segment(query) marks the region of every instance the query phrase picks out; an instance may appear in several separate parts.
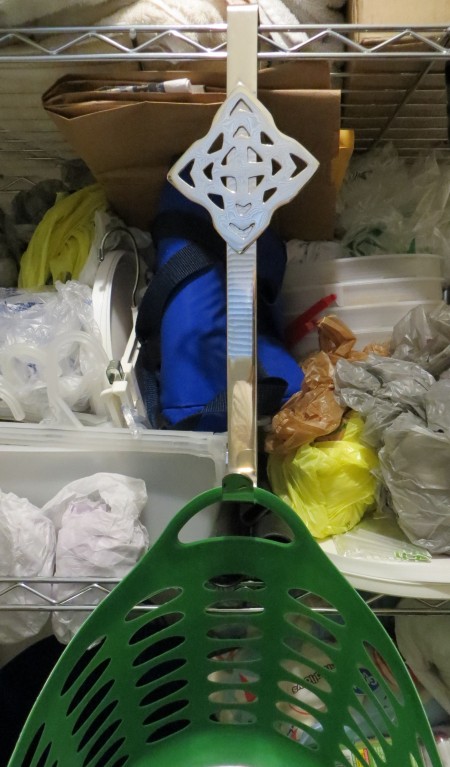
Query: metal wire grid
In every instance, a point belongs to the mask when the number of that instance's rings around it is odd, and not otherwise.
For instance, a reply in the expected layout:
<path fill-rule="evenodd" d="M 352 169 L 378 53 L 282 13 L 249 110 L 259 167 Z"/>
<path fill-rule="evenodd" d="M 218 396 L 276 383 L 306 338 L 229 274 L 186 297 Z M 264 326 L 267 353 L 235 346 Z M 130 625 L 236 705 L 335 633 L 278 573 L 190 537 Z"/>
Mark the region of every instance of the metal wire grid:
<path fill-rule="evenodd" d="M 91 612 L 96 608 L 100 600 L 107 596 L 118 583 L 119 579 L 111 579 L 99 578 L 94 581 L 88 578 L 31 578 L 24 580 L 18 580 L 11 577 L 2 577 L 0 583 L 0 613 L 5 611 L 22 612 Z M 375 614 L 383 617 L 405 614 L 450 614 L 449 600 L 438 600 L 416 599 L 419 606 L 412 608 L 393 607 L 382 605 L 386 598 L 381 592 L 372 594 L 362 594 L 365 600 Z M 49 587 L 58 584 L 74 587 L 68 595 L 66 590 L 63 599 L 59 600 L 51 595 Z M 314 611 L 324 614 L 337 614 L 337 610 L 329 605 L 318 604 L 310 607 Z M 134 609 L 141 611 L 148 611 L 156 609 L 157 605 L 141 604 Z M 28 602 L 6 601 L 7 595 L 16 596 L 19 595 Z M 298 597 L 300 601 L 307 600 L 314 595 L 306 591 Z M 87 595 L 92 595 L 92 601 L 77 603 L 78 599 L 85 600 Z M 47 588 L 39 590 L 43 586 Z"/>
<path fill-rule="evenodd" d="M 140 61 L 160 59 L 165 60 L 225 59 L 227 55 L 226 40 L 226 24 L 196 25 L 175 28 L 160 25 L 77 27 L 44 27 L 0 29 L 0 60 L 4 62 L 52 62 L 56 59 L 67 62 L 81 61 L 116 61 L 127 60 L 131 57 Z M 441 59 L 450 55 L 447 44 L 450 28 L 434 25 L 407 27 L 384 25 L 370 27 L 354 24 L 322 25 L 299 25 L 289 27 L 280 25 L 260 25 L 258 31 L 260 44 L 259 59 L 270 61 L 298 58 L 337 60 L 350 60 L 362 57 L 399 59 Z M 290 46 L 283 45 L 272 38 L 277 33 L 304 33 L 308 39 Z M 223 38 L 215 45 L 205 45 L 193 35 Z M 95 42 L 106 46 L 106 51 L 88 51 L 84 45 Z M 405 42 L 418 44 L 423 47 L 414 52 L 400 49 Z M 26 50 L 10 48 L 15 44 L 22 44 Z M 173 48 L 174 40 L 179 50 Z M 319 47 L 325 43 L 328 47 Z"/>
<path fill-rule="evenodd" d="M 446 94 L 444 68 L 450 56 L 450 27 L 428 26 L 405 28 L 393 26 L 341 25 L 259 26 L 259 61 L 266 65 L 285 60 L 326 60 L 330 62 L 333 86 L 342 90 L 342 127 L 355 129 L 355 152 L 364 152 L 391 141 L 402 156 L 410 160 L 433 153 L 440 160 L 449 160 Z M 212 26 L 202 25 L 175 28 L 161 26 L 117 27 L 66 27 L 0 30 L 0 66 L 32 64 L 49 72 L 49 65 L 92 63 L 133 62 L 138 66 L 160 61 L 170 62 L 204 60 L 219 61 L 227 59 L 226 24 Z M 15 109 L 20 100 L 20 85 L 16 88 L 12 77 L 10 86 L 0 89 L 1 116 L 0 121 L 0 206 L 7 208 L 13 196 L 41 179 L 55 176 L 55 167 L 74 156 L 40 108 L 40 90 L 34 96 L 34 112 L 29 110 L 31 121 Z M 306 41 L 290 46 L 279 43 L 287 33 L 308 35 Z"/>

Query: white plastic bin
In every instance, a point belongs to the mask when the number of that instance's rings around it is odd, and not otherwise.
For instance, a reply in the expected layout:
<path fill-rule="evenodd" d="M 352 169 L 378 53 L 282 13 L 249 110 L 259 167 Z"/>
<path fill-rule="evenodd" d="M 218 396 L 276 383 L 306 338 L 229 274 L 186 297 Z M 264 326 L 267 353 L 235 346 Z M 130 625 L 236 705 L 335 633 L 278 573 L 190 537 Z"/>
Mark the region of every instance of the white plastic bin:
<path fill-rule="evenodd" d="M 333 306 L 324 310 L 317 315 L 316 319 L 331 315 L 335 315 L 353 331 L 355 327 L 362 331 L 373 329 L 379 325 L 392 327 L 417 306 L 423 306 L 426 311 L 430 311 L 437 306 L 438 302 L 434 301 L 419 302 L 415 301 L 409 302 L 404 302 L 388 303 L 369 305 L 360 305 L 343 307 Z M 284 316 L 285 326 L 297 318 L 297 313 Z"/>
<path fill-rule="evenodd" d="M 84 429 L 82 433 L 16 424 L 12 426 L 1 424 L 0 429 L 0 487 L 5 492 L 12 492 L 28 499 L 39 507 L 48 501 L 65 485 L 77 479 L 99 472 L 113 472 L 143 479 L 146 484 L 148 501 L 141 518 L 153 543 L 182 506 L 200 492 L 220 484 L 225 471 L 225 453 L 226 435 L 195 432 L 148 432 L 135 439 L 124 429 L 114 429 L 101 432 L 94 429 Z M 218 530 L 218 509 L 211 509 L 200 513 L 186 526 L 184 540 L 192 540 L 211 536 Z"/>
<path fill-rule="evenodd" d="M 392 278 L 376 281 L 366 280 L 362 281 L 344 282 L 334 284 L 330 283 L 305 287 L 286 287 L 282 294 L 283 309 L 285 316 L 297 316 L 324 297 L 332 294 L 336 295 L 335 305 L 342 307 L 349 306 L 369 305 L 405 301 L 432 301 L 439 302 L 442 298 L 442 278 L 433 278 L 416 277 L 414 278 Z"/>

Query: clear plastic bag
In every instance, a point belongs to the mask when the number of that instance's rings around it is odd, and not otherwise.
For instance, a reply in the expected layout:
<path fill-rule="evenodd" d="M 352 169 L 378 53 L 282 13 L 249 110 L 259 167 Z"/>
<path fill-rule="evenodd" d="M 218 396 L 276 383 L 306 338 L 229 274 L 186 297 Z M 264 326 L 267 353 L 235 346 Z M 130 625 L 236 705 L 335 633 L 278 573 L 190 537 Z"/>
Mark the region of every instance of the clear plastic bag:
<path fill-rule="evenodd" d="M 53 523 L 25 498 L 21 498 L 12 493 L 5 493 L 0 490 L 0 575 L 11 577 L 16 576 L 21 579 L 35 577 L 53 577 L 54 567 L 56 537 Z M 15 643 L 37 635 L 47 622 L 49 614 L 41 610 L 8 610 L 1 613 L 2 617 L 0 624 L 0 643 Z M 0 603 L 11 605 L 42 605 L 42 599 L 29 590 L 17 585 L 11 588 L 11 584 L 0 582 Z M 50 596 L 51 585 L 41 584 L 39 588 L 40 593 Z"/>
<path fill-rule="evenodd" d="M 431 561 L 431 553 L 422 547 L 414 546 L 402 535 L 394 519 L 365 519 L 352 530 L 343 535 L 334 537 L 337 554 L 353 558 L 374 560 L 382 562 L 391 561 L 403 561 L 426 562 Z"/>
<path fill-rule="evenodd" d="M 0 418 L 47 422 L 57 425 L 81 425 L 76 413 L 92 412 L 106 419 L 106 411 L 100 397 L 101 390 L 107 385 L 106 368 L 108 360 L 103 348 L 99 331 L 94 323 L 90 288 L 77 282 L 63 284 L 58 282 L 54 289 L 37 293 L 24 291 L 0 290 L 0 397 Z"/>
<path fill-rule="evenodd" d="M 412 614 L 398 614 L 395 618 L 395 634 L 397 643 L 404 660 L 414 676 L 428 692 L 430 696 L 440 704 L 449 717 L 450 714 L 450 665 L 448 649 L 448 640 L 450 632 L 450 615 L 446 614 L 436 615 L 419 615 L 413 614 L 414 610 L 421 609 L 423 605 L 420 600 L 405 598 L 399 602 L 398 606 L 406 611 L 410 610 Z M 438 607 L 450 607 L 449 603 L 440 602 Z"/>
<path fill-rule="evenodd" d="M 444 277 L 450 277 L 450 261 L 448 253 L 448 243 L 450 236 L 450 167 L 437 161 L 437 156 L 428 155 L 411 163 L 399 156 L 393 144 L 388 143 L 370 152 L 353 158 L 337 201 L 338 229 L 347 256 L 359 256 L 390 253 L 432 253 L 444 256 Z"/>

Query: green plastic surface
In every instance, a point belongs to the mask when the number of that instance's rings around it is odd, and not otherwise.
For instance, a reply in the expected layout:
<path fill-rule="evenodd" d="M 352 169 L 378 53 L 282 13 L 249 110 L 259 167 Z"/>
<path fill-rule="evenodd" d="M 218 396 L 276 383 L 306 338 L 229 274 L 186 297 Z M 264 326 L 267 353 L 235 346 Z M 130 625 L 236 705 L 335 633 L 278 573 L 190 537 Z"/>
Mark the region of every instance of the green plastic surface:
<path fill-rule="evenodd" d="M 360 739 L 371 751 L 376 767 L 439 767 L 440 763 L 425 714 L 406 669 L 387 633 L 368 607 L 321 550 L 294 512 L 270 492 L 249 486 L 243 478 L 229 476 L 224 485 L 196 497 L 170 522 L 162 536 L 134 569 L 93 612 L 66 649 L 33 708 L 11 760 L 10 767 L 169 767 L 270 767 L 292 765 L 303 767 L 335 767 L 350 764 L 341 751 L 347 749 L 357 756 L 353 742 Z M 178 533 L 195 513 L 224 500 L 256 503 L 280 515 L 292 530 L 293 542 L 281 543 L 257 538 L 230 536 L 189 543 L 180 542 Z M 326 614 L 312 610 L 313 595 L 338 613 Z M 366 735 L 368 725 L 380 741 L 383 757 L 376 753 Z M 389 683 L 379 669 L 380 657 L 389 668 L 394 681 Z M 308 703 L 296 697 L 301 690 L 313 693 Z"/>

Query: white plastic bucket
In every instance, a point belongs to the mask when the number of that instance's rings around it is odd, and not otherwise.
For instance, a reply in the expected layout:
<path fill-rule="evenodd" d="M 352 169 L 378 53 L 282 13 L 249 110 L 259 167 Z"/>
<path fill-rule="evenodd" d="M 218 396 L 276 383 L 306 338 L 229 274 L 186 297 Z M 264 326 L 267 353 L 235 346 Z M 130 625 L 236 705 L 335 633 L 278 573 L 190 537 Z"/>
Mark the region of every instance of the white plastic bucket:
<path fill-rule="evenodd" d="M 320 260 L 304 263 L 293 260 L 288 263 L 286 269 L 286 284 L 291 284 L 294 280 L 298 286 L 307 285 L 320 285 L 324 284 L 366 280 L 381 280 L 393 278 L 415 277 L 442 278 L 442 257 L 434 254 L 384 254 L 379 255 Z"/>

